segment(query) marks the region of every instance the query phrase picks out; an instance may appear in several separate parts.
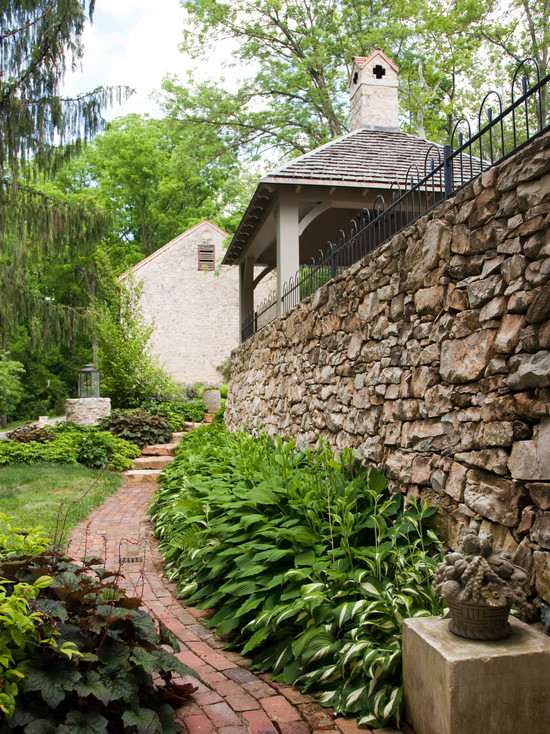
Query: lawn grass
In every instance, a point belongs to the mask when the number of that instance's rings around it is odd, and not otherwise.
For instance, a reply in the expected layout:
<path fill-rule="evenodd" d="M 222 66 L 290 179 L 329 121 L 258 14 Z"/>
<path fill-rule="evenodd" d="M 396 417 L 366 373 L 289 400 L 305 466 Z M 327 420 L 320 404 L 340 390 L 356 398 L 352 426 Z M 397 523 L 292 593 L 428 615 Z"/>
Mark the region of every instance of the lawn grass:
<path fill-rule="evenodd" d="M 53 538 L 61 509 L 63 515 L 68 512 L 65 527 L 65 534 L 100 504 L 120 486 L 121 476 L 110 472 L 93 470 L 77 465 L 44 464 L 18 465 L 0 467 L 0 512 L 8 514 L 19 527 L 41 526 Z"/>

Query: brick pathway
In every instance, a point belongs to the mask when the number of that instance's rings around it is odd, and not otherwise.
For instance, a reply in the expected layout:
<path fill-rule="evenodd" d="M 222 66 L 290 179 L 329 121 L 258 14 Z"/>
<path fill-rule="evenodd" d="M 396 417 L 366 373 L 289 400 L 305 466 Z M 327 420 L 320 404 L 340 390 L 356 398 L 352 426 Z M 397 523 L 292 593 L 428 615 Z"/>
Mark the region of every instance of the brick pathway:
<path fill-rule="evenodd" d="M 235 653 L 223 650 L 223 643 L 199 620 L 206 615 L 204 611 L 183 606 L 175 597 L 176 588 L 163 577 L 161 559 L 145 514 L 157 485 L 152 482 L 129 480 L 72 532 L 69 551 L 75 557 L 95 555 L 105 558 L 107 567 L 120 568 L 126 577 L 123 583 L 130 593 L 142 597 L 144 607 L 166 625 L 179 638 L 181 649 L 178 658 L 197 672 L 202 681 L 191 679 L 198 688 L 191 702 L 178 711 L 178 718 L 190 734 L 369 734 L 369 729 L 361 729 L 352 721 L 333 717 L 324 709 L 294 689 L 276 684 L 266 675 L 256 675 L 249 671 L 250 661 Z M 374 734 L 400 734 L 395 729 L 378 729 Z"/>

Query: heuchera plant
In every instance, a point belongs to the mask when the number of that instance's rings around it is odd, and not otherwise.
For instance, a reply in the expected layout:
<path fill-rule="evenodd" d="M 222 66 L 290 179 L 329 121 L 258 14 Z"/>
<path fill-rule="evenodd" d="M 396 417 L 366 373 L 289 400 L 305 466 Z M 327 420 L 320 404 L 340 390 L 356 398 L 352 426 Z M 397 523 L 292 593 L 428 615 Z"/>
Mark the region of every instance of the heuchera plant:
<path fill-rule="evenodd" d="M 8 601 L 15 597 L 15 611 L 23 617 L 14 621 L 27 631 L 28 644 L 6 666 L 9 678 L 16 678 L 18 691 L 10 688 L 13 701 L 4 705 L 5 714 L 12 714 L 0 730 L 17 734 L 167 734 L 179 732 L 172 708 L 185 702 L 195 688 L 190 684 L 178 683 L 175 677 L 193 673 L 168 650 L 178 650 L 177 639 L 163 624 L 157 625 L 149 615 L 140 609 L 140 599 L 128 597 L 119 586 L 120 573 L 106 570 L 99 559 L 88 559 L 79 565 L 63 555 L 47 550 L 38 555 L 10 557 L 0 562 L 0 575 L 6 579 L 3 592 Z"/>

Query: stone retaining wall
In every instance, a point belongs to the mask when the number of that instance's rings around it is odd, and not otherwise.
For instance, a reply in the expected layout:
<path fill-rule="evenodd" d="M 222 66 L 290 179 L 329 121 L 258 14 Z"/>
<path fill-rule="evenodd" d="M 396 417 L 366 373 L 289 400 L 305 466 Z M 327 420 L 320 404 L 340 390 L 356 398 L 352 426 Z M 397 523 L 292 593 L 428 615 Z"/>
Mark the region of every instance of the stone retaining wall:
<path fill-rule="evenodd" d="M 313 446 L 322 435 L 336 448 L 352 446 L 364 460 L 384 467 L 395 489 L 422 496 L 438 506 L 440 529 L 453 547 L 459 530 L 478 512 L 503 546 L 516 553 L 516 558 L 530 570 L 539 595 L 550 602 L 550 134 L 545 135 L 462 190 L 458 195 L 394 237 L 389 243 L 327 284 L 282 319 L 278 319 L 232 353 L 233 367 L 226 418 L 230 428 L 262 429 L 296 439 L 299 446 Z"/>

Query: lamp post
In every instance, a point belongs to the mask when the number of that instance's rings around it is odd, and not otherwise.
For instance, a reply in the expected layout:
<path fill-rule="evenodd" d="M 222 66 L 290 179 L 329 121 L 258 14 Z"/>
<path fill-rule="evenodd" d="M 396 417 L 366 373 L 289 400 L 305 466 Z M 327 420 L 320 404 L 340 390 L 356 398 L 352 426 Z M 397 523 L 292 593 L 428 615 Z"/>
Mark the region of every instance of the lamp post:
<path fill-rule="evenodd" d="M 78 380 L 78 398 L 100 398 L 100 374 L 93 364 L 87 364 L 79 371 Z"/>
<path fill-rule="evenodd" d="M 78 397 L 73 399 L 67 399 L 65 405 L 65 412 L 67 421 L 83 425 L 95 425 L 102 419 L 111 414 L 111 398 L 100 397 L 100 373 L 93 364 L 87 364 L 78 371 Z"/>

